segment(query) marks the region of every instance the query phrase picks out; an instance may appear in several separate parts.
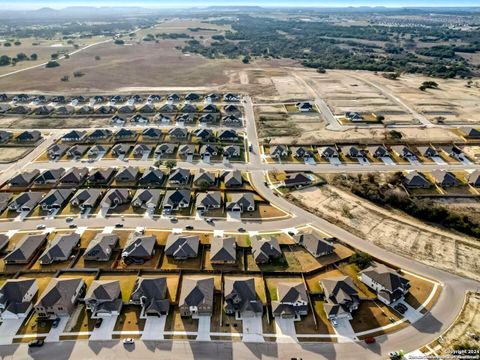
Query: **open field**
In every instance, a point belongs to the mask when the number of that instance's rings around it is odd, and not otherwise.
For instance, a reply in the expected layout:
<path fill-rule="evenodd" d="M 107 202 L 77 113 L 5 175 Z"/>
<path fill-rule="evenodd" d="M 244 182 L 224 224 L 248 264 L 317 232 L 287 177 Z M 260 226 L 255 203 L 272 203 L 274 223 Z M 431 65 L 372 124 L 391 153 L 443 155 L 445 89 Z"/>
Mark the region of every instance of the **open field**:
<path fill-rule="evenodd" d="M 23 147 L 3 147 L 1 148 L 0 149 L 0 163 L 8 163 L 13 162 L 23 157 L 33 150 L 33 148 Z"/>

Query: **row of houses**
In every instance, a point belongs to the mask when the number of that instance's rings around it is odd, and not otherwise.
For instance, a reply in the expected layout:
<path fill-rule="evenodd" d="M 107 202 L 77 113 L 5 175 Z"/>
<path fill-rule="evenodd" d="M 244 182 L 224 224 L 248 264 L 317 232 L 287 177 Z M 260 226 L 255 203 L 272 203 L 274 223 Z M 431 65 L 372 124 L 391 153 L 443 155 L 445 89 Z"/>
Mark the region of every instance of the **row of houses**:
<path fill-rule="evenodd" d="M 198 122 L 202 125 L 211 125 L 219 122 L 225 126 L 239 127 L 243 125 L 242 117 L 240 113 L 232 113 L 222 116 L 220 114 L 208 113 L 202 115 L 198 115 L 195 113 L 183 113 L 176 115 L 171 115 L 175 113 L 174 109 L 170 109 L 170 112 L 159 112 L 152 116 L 153 112 L 149 115 L 149 113 L 142 113 L 133 115 L 128 118 L 121 113 L 111 117 L 111 124 L 116 125 L 124 125 L 128 122 L 134 125 L 147 125 L 150 123 L 155 123 L 161 125 L 170 125 L 174 123 L 180 126 L 193 125 Z"/>
<path fill-rule="evenodd" d="M 429 173 L 433 179 L 434 183 L 423 173 L 416 171 L 409 172 L 403 175 L 403 184 L 408 188 L 422 188 L 426 189 L 434 187 L 435 184 L 443 188 L 455 187 L 461 185 L 468 184 L 476 187 L 480 187 L 480 170 L 475 170 L 467 175 L 465 178 L 459 178 L 459 176 L 452 172 L 443 170 L 434 170 Z"/>
<path fill-rule="evenodd" d="M 31 143 L 33 144 L 37 142 L 41 139 L 42 139 L 42 135 L 39 131 L 35 130 L 27 130 L 22 132 L 18 134 L 14 134 L 11 132 L 3 130 L 0 130 L 0 143 L 4 143 L 12 141 L 19 143 Z"/>

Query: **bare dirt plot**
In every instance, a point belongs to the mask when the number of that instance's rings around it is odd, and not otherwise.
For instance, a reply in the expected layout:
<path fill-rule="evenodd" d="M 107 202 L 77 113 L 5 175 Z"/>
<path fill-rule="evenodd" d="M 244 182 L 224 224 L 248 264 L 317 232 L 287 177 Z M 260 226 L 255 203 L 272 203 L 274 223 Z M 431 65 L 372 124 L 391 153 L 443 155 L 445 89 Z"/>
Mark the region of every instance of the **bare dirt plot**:
<path fill-rule="evenodd" d="M 359 308 L 354 312 L 353 316 L 353 320 L 350 322 L 355 332 L 360 332 L 373 329 L 384 326 L 388 325 L 392 322 L 400 320 L 398 316 L 386 306 L 378 302 L 372 301 L 360 301 Z"/>
<path fill-rule="evenodd" d="M 58 129 L 79 128 L 88 128 L 105 127 L 110 125 L 110 117 L 91 117 L 87 118 L 83 117 L 77 117 L 59 118 L 51 117 L 39 118 L 17 117 L 9 117 L 7 118 L 0 118 L 0 124 L 6 128 L 31 129 L 49 129 L 54 128 Z"/>
<path fill-rule="evenodd" d="M 3 147 L 1 148 L 0 149 L 0 162 L 3 163 L 8 163 L 13 162 L 23 157 L 29 153 L 33 150 L 33 148 L 21 147 Z"/>
<path fill-rule="evenodd" d="M 316 275 L 306 276 L 306 281 L 308 288 L 309 291 L 314 292 L 321 292 L 322 290 L 319 282 L 323 279 L 334 278 L 343 276 L 343 273 L 336 269 L 332 270 L 330 270 L 315 274 Z"/>
<path fill-rule="evenodd" d="M 343 227 L 363 238 L 393 252 L 416 259 L 432 266 L 474 278 L 479 280 L 480 268 L 480 248 L 476 240 L 425 224 L 400 212 L 387 211 L 368 202 L 339 190 L 325 186 L 321 188 L 309 188 L 293 192 L 291 196 L 302 205 L 318 215 Z"/>
<path fill-rule="evenodd" d="M 141 307 L 132 305 L 124 305 L 120 314 L 117 319 L 117 321 L 114 327 L 114 331 L 142 331 L 145 325 L 145 319 L 140 318 Z"/>
<path fill-rule="evenodd" d="M 433 283 L 412 275 L 403 273 L 402 276 L 409 280 L 411 286 L 408 293 L 405 298 L 406 302 L 412 306 L 412 307 L 417 308 L 425 302 L 428 298 L 434 287 Z"/>

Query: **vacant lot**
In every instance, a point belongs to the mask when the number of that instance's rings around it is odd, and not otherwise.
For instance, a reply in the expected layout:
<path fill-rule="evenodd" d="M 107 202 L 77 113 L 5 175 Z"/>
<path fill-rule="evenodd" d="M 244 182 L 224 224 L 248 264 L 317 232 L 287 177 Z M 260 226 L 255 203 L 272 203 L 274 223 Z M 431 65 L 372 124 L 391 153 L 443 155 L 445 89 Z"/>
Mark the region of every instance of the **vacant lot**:
<path fill-rule="evenodd" d="M 23 157 L 29 153 L 33 150 L 33 148 L 21 147 L 4 147 L 0 148 L 0 163 L 9 163 L 17 160 Z"/>

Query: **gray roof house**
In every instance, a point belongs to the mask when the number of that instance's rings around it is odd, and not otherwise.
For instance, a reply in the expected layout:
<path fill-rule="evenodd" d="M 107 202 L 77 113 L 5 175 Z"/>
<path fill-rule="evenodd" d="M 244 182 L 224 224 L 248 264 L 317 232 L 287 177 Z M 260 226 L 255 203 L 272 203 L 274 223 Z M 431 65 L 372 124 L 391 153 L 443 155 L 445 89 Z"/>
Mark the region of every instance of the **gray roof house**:
<path fill-rule="evenodd" d="M 40 318 L 54 318 L 72 315 L 77 301 L 85 289 L 85 283 L 83 279 L 79 278 L 52 278 L 46 288 L 41 295 L 35 306 L 35 311 Z"/>
<path fill-rule="evenodd" d="M 367 150 L 374 158 L 389 157 L 390 157 L 390 154 L 386 147 L 382 145 L 377 145 L 379 146 L 369 146 L 368 145 Z"/>
<path fill-rule="evenodd" d="M 154 210 L 157 208 L 161 195 L 161 190 L 149 189 L 138 189 L 133 197 L 131 202 L 133 207 L 141 208 L 149 210 Z"/>
<path fill-rule="evenodd" d="M 170 184 L 180 185 L 184 185 L 187 184 L 190 178 L 190 172 L 188 169 L 176 168 L 170 174 L 168 180 Z"/>
<path fill-rule="evenodd" d="M 389 305 L 404 297 L 410 289 L 410 284 L 408 280 L 396 272 L 382 264 L 368 267 L 360 273 L 360 280 L 376 292 L 379 300 L 388 305 Z"/>
<path fill-rule="evenodd" d="M 312 111 L 313 107 L 313 105 L 311 103 L 307 102 L 299 102 L 295 105 L 299 111 L 303 112 L 307 112 Z"/>
<path fill-rule="evenodd" d="M 213 311 L 214 287 L 214 277 L 194 277 L 184 276 L 182 280 L 182 284 L 179 301 L 179 309 L 182 317 L 190 317 L 195 318 L 200 315 L 204 316 L 211 315 Z"/>
<path fill-rule="evenodd" d="M 40 173 L 40 171 L 36 169 L 33 170 L 24 172 L 18 174 L 13 177 L 8 181 L 8 185 L 11 187 L 26 187 L 30 185 L 33 181 Z"/>
<path fill-rule="evenodd" d="M 49 158 L 49 159 L 53 160 L 61 158 L 67 151 L 70 147 L 70 145 L 66 144 L 52 144 L 47 150 L 47 154 Z"/>
<path fill-rule="evenodd" d="M 341 152 L 347 157 L 356 159 L 358 158 L 362 158 L 366 157 L 366 153 L 364 150 L 360 149 L 356 146 L 352 145 L 347 145 L 349 146 L 342 146 L 341 148 Z"/>
<path fill-rule="evenodd" d="M 239 157 L 241 154 L 241 150 L 239 146 L 237 145 L 227 145 L 223 147 L 223 154 L 225 158 Z"/>
<path fill-rule="evenodd" d="M 293 318 L 296 320 L 300 320 L 302 315 L 307 315 L 308 311 L 308 302 L 309 302 L 305 286 L 302 281 L 283 281 L 278 283 L 277 288 L 277 301 L 272 301 L 272 310 L 274 317 L 281 318 Z"/>
<path fill-rule="evenodd" d="M 246 212 L 250 212 L 255 211 L 255 202 L 254 197 L 252 193 L 231 193 L 231 201 L 226 204 L 227 211 L 239 212 L 241 213 Z"/>
<path fill-rule="evenodd" d="M 473 186 L 477 186 L 476 187 L 480 186 L 480 170 L 474 170 L 473 172 L 468 175 L 468 183 Z"/>
<path fill-rule="evenodd" d="M 223 124 L 227 126 L 241 126 L 243 123 L 242 118 L 237 116 L 233 114 L 229 114 L 229 115 L 224 116 L 222 120 Z"/>
<path fill-rule="evenodd" d="M 480 131 L 477 129 L 470 127 L 460 127 L 459 130 L 465 138 L 480 138 Z"/>
<path fill-rule="evenodd" d="M 136 233 L 132 233 L 129 237 L 125 246 L 121 254 L 122 259 L 124 263 L 128 265 L 132 263 L 138 264 L 142 264 L 146 261 L 150 260 L 153 256 L 155 252 L 156 238 L 155 236 L 143 236 Z"/>
<path fill-rule="evenodd" d="M 15 141 L 20 142 L 32 142 L 30 143 L 36 142 L 41 139 L 42 136 L 40 132 L 36 130 L 31 130 L 33 131 L 26 130 L 19 134 L 15 139 Z"/>
<path fill-rule="evenodd" d="M 82 157 L 87 151 L 89 148 L 89 146 L 87 145 L 75 145 L 71 147 L 70 147 L 66 153 L 67 157 L 69 158 L 78 159 Z"/>
<path fill-rule="evenodd" d="M 224 174 L 224 182 L 226 187 L 235 187 L 242 186 L 243 184 L 243 180 L 242 175 L 240 170 L 236 170 L 232 171 L 229 171 L 225 173 Z"/>
<path fill-rule="evenodd" d="M 324 306 L 325 313 L 330 320 L 333 320 L 339 318 L 345 318 L 348 320 L 352 320 L 352 312 L 358 308 L 360 299 L 359 300 L 358 292 L 351 278 L 344 276 L 335 278 L 321 279 L 320 284 L 323 290 L 325 299 Z"/>
<path fill-rule="evenodd" d="M 391 146 L 391 150 L 396 153 L 399 157 L 406 159 L 416 159 L 416 157 L 412 150 L 410 150 L 407 146 L 403 145 L 393 145 L 395 146 Z"/>
<path fill-rule="evenodd" d="M 32 300 L 38 291 L 38 282 L 34 279 L 7 279 L 0 289 L 0 319 L 3 321 L 17 319 L 25 319 L 31 311 L 33 306 Z"/>
<path fill-rule="evenodd" d="M 428 158 L 436 157 L 439 156 L 439 155 L 436 149 L 432 146 L 418 146 L 417 149 L 421 156 Z"/>
<path fill-rule="evenodd" d="M 225 129 L 221 131 L 220 132 L 217 137 L 219 138 L 217 139 L 228 141 L 234 141 L 238 140 L 238 135 L 236 131 L 232 129 Z"/>
<path fill-rule="evenodd" d="M 179 139 L 183 139 L 187 138 L 188 134 L 188 131 L 184 128 L 177 127 L 169 130 L 168 132 L 171 138 Z"/>
<path fill-rule="evenodd" d="M 222 204 L 222 193 L 219 191 L 210 191 L 205 193 L 200 193 L 197 195 L 196 206 L 197 211 L 201 213 L 214 209 L 220 208 Z"/>
<path fill-rule="evenodd" d="M 89 148 L 89 149 L 87 152 L 87 157 L 91 159 L 94 159 L 101 155 L 105 154 L 108 150 L 108 147 L 103 145 L 97 144 L 93 146 Z"/>
<path fill-rule="evenodd" d="M 163 134 L 162 130 L 161 130 L 157 128 L 150 127 L 143 130 L 142 135 L 145 139 L 147 139 L 154 140 L 152 139 L 158 140 Z"/>
<path fill-rule="evenodd" d="M 118 206 L 123 205 L 129 203 L 130 199 L 130 194 L 129 189 L 121 189 L 115 188 L 117 189 L 112 189 L 108 190 L 108 191 L 102 200 L 101 205 L 102 208 L 108 208 L 112 209 L 117 207 Z"/>
<path fill-rule="evenodd" d="M 313 151 L 306 147 L 302 146 L 298 147 L 291 147 L 291 151 L 294 157 L 298 159 L 302 159 L 307 160 L 314 158 L 314 154 Z"/>
<path fill-rule="evenodd" d="M 179 147 L 178 155 L 179 153 L 179 155 L 184 157 L 191 156 L 195 154 L 195 145 L 191 144 L 184 144 Z"/>
<path fill-rule="evenodd" d="M 113 168 L 101 168 L 97 169 L 93 169 L 89 172 L 87 180 L 90 184 L 101 185 L 105 185 L 109 183 L 112 178 L 115 171 L 115 169 Z"/>
<path fill-rule="evenodd" d="M 215 156 L 219 155 L 220 151 L 219 147 L 217 145 L 211 144 L 205 144 L 201 146 L 199 152 L 202 158 L 208 157 Z"/>
<path fill-rule="evenodd" d="M 207 171 L 205 171 L 201 169 L 195 173 L 193 181 L 194 185 L 199 186 L 207 185 L 208 186 L 212 186 L 215 184 L 216 180 L 216 173 Z"/>
<path fill-rule="evenodd" d="M 34 182 L 36 185 L 40 185 L 55 184 L 58 182 L 65 172 L 65 168 L 59 168 L 55 169 L 51 169 L 43 171 L 39 176 L 35 178 Z"/>
<path fill-rule="evenodd" d="M 233 264 L 237 261 L 236 254 L 236 245 L 235 238 L 231 236 L 215 236 L 212 241 L 210 251 L 210 264 Z"/>
<path fill-rule="evenodd" d="M 40 256 L 39 261 L 41 265 L 46 265 L 51 264 L 54 262 L 58 262 L 67 261 L 75 248 L 79 245 L 80 239 L 80 235 L 76 233 L 71 234 L 60 234 L 56 235 L 54 239 L 48 244 L 46 249 Z"/>
<path fill-rule="evenodd" d="M 303 173 L 288 173 L 285 178 L 284 181 L 284 186 L 287 187 L 294 187 L 298 188 L 312 184 L 312 180 L 307 176 Z"/>
<path fill-rule="evenodd" d="M 164 179 L 164 174 L 161 170 L 153 168 L 149 168 L 149 169 L 145 171 L 140 179 L 139 178 L 138 184 L 141 186 L 159 186 L 163 183 Z"/>
<path fill-rule="evenodd" d="M 332 146 L 325 146 L 323 147 L 319 147 L 318 150 L 317 149 L 319 155 L 323 158 L 327 159 L 334 158 L 338 158 L 339 156 L 339 154 L 336 148 Z"/>
<path fill-rule="evenodd" d="M 204 128 L 201 128 L 194 130 L 193 135 L 198 138 L 202 139 L 203 141 L 207 141 L 214 138 L 214 135 L 212 130 L 210 129 Z"/>
<path fill-rule="evenodd" d="M 256 293 L 255 286 L 255 278 L 236 278 L 228 277 L 225 279 L 224 292 L 225 296 L 224 301 L 224 310 L 227 315 L 235 315 L 237 319 L 257 317 L 261 317 L 263 312 L 263 305 Z"/>
<path fill-rule="evenodd" d="M 68 201 L 73 192 L 73 189 L 51 189 L 47 194 L 40 202 L 40 205 L 45 212 L 52 209 L 59 209 L 63 207 Z"/>
<path fill-rule="evenodd" d="M 119 169 L 119 170 L 115 176 L 115 180 L 118 182 L 136 182 L 137 178 L 139 174 L 139 168 L 137 167 L 130 166 Z"/>
<path fill-rule="evenodd" d="M 105 318 L 119 315 L 123 304 L 121 297 L 121 289 L 119 280 L 94 280 L 90 286 L 84 298 L 86 309 L 91 312 L 91 319 Z"/>
<path fill-rule="evenodd" d="M 252 236 L 251 239 L 252 254 L 257 264 L 267 263 L 272 260 L 282 257 L 283 254 L 281 250 L 280 246 L 276 237 L 270 236 Z"/>
<path fill-rule="evenodd" d="M 168 288 L 166 278 L 164 277 L 139 277 L 136 282 L 129 302 L 134 305 L 138 305 L 142 307 L 140 315 L 141 320 L 150 316 L 160 316 L 169 314 L 170 302 L 167 297 Z"/>
<path fill-rule="evenodd" d="M 76 192 L 70 201 L 71 205 L 76 207 L 80 207 L 81 209 L 90 208 L 95 208 L 102 196 L 102 191 L 99 189 L 88 188 L 86 189 L 81 189 Z"/>
<path fill-rule="evenodd" d="M 37 235 L 25 235 L 15 246 L 4 258 L 5 264 L 28 264 L 32 259 L 37 252 L 46 241 L 49 234 L 39 234 Z"/>
<path fill-rule="evenodd" d="M 115 133 L 114 138 L 117 139 L 131 139 L 136 137 L 137 135 L 138 134 L 134 131 L 126 128 L 121 128 Z"/>
<path fill-rule="evenodd" d="M 88 168 L 85 167 L 81 168 L 73 167 L 66 171 L 60 180 L 60 184 L 67 185 L 77 186 L 81 185 L 84 181 L 88 174 Z"/>
<path fill-rule="evenodd" d="M 10 201 L 12 196 L 11 193 L 3 192 L 5 193 L 0 193 L 0 213 L 2 213 L 8 206 L 9 201 Z"/>
<path fill-rule="evenodd" d="M 16 197 L 8 206 L 9 211 L 25 212 L 29 212 L 35 208 L 41 200 L 44 194 L 45 193 L 39 192 L 23 192 Z"/>
<path fill-rule="evenodd" d="M 177 147 L 177 144 L 169 143 L 163 143 L 158 145 L 157 146 L 154 151 L 154 152 L 156 156 L 161 155 L 173 155 Z"/>
<path fill-rule="evenodd" d="M 308 232 L 306 233 L 299 233 L 293 236 L 294 241 L 298 244 L 302 246 L 316 258 L 323 256 L 329 255 L 334 253 L 334 247 L 332 243 L 327 239 L 320 236 L 314 232 Z"/>
<path fill-rule="evenodd" d="M 177 260 L 182 260 L 197 257 L 199 248 L 199 236 L 189 236 L 177 235 L 172 233 L 168 236 L 165 248 L 165 255 L 170 256 Z"/>
<path fill-rule="evenodd" d="M 112 147 L 111 154 L 116 157 L 124 156 L 127 155 L 131 147 L 131 145 L 126 143 L 119 143 Z"/>
<path fill-rule="evenodd" d="M 152 149 L 149 145 L 141 143 L 135 145 L 132 151 L 132 155 L 137 158 L 145 156 L 149 156 L 152 150 Z"/>
<path fill-rule="evenodd" d="M 163 214 L 170 214 L 172 211 L 181 209 L 182 208 L 188 208 L 190 204 L 191 194 L 190 190 L 176 189 L 178 190 L 170 190 L 166 192 L 163 204 Z"/>
<path fill-rule="evenodd" d="M 442 170 L 433 170 L 431 174 L 435 180 L 436 183 L 440 186 L 445 188 L 450 187 L 452 187 L 460 185 L 460 182 L 454 174 L 450 172 Z"/>
<path fill-rule="evenodd" d="M 272 145 L 270 148 L 270 157 L 273 158 L 279 159 L 280 158 L 284 158 L 288 156 L 289 151 L 287 146 L 285 145 Z"/>
<path fill-rule="evenodd" d="M 89 243 L 87 247 L 83 256 L 86 261 L 109 261 L 111 258 L 113 252 L 117 245 L 119 241 L 119 236 L 115 234 L 110 234 L 100 233 L 95 236 Z"/>
<path fill-rule="evenodd" d="M 428 180 L 427 180 L 423 174 L 419 173 L 416 171 L 412 171 L 404 175 L 403 181 L 404 185 L 408 188 L 428 188 L 432 187 L 432 183 Z"/>

